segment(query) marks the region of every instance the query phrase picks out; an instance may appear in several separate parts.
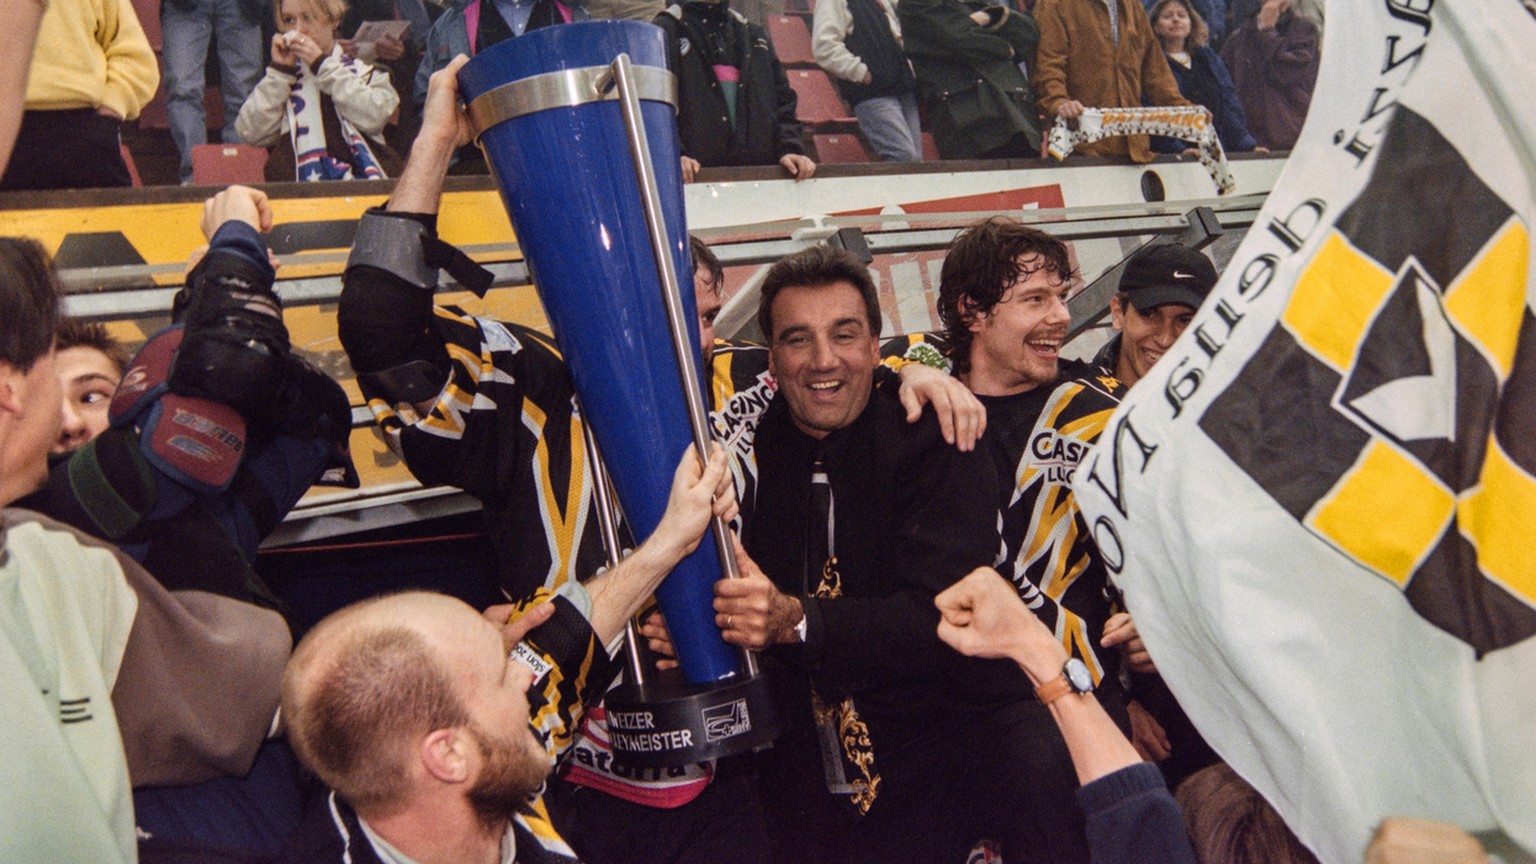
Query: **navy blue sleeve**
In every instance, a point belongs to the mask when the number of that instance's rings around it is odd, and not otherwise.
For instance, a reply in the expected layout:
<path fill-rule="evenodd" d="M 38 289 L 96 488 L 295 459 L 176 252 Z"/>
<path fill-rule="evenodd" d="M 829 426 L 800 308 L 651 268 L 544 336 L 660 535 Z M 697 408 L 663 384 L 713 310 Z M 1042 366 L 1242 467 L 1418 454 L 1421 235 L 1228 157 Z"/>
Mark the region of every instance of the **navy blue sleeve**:
<path fill-rule="evenodd" d="M 1086 817 L 1086 827 L 1091 859 L 1095 864 L 1196 864 L 1196 858 L 1185 830 L 1181 812 L 1155 764 L 1143 762 L 1123 768 L 1077 789 L 1077 797 Z"/>
<path fill-rule="evenodd" d="M 267 280 L 275 280 L 275 274 L 268 256 L 268 251 L 256 228 L 242 221 L 236 220 L 229 220 L 219 227 L 211 239 L 209 251 L 222 251 L 236 254 L 262 269 Z"/>
<path fill-rule="evenodd" d="M 1152 135 L 1149 140 L 1150 147 L 1155 153 L 1170 154 L 1179 154 L 1193 145 L 1180 139 L 1166 136 Z M 1196 101 L 1187 82 L 1191 73 L 1180 64 L 1165 55 L 1172 75 L 1181 94 L 1192 101 Z M 1145 97 L 1142 104 L 1147 104 Z"/>
<path fill-rule="evenodd" d="M 1198 50 L 1204 55 L 1212 74 L 1219 97 L 1219 104 L 1213 107 L 1215 125 L 1224 149 L 1229 152 L 1247 152 L 1255 149 L 1257 142 L 1249 132 L 1246 114 L 1235 91 L 1235 85 L 1225 64 L 1219 54 L 1209 47 L 1202 47 Z"/>

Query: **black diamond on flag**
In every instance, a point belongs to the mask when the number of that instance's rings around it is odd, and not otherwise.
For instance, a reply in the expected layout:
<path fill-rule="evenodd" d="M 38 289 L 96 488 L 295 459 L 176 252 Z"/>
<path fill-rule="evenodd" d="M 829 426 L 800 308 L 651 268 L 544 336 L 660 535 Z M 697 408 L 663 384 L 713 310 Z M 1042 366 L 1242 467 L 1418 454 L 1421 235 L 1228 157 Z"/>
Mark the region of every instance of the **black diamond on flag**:
<path fill-rule="evenodd" d="M 1368 430 L 1396 442 L 1455 492 L 1474 486 L 1483 461 L 1487 433 L 1497 397 L 1497 380 L 1485 359 L 1454 329 L 1441 302 L 1441 290 L 1413 258 L 1409 258 L 1399 280 L 1366 333 L 1340 394 L 1339 403 Z"/>
<path fill-rule="evenodd" d="M 1477 563 L 1477 550 L 1460 532 L 1452 530 L 1446 532 L 1405 589 L 1405 596 L 1411 606 L 1424 618 L 1436 626 L 1470 644 L 1478 656 L 1520 642 L 1536 633 L 1536 610 L 1482 574 Z"/>
<path fill-rule="evenodd" d="M 1462 156 L 1427 119 L 1399 105 L 1381 146 L 1370 183 L 1340 216 L 1336 227 L 1354 246 L 1392 272 L 1398 272 L 1409 258 L 1416 258 L 1435 284 L 1446 288 L 1513 213 L 1510 207 L 1475 174 Z"/>
<path fill-rule="evenodd" d="M 1520 349 L 1516 354 L 1513 370 L 1504 386 L 1495 419 L 1495 438 L 1511 460 L 1528 474 L 1536 475 L 1536 317 L 1527 309 L 1523 312 L 1519 338 Z"/>
<path fill-rule="evenodd" d="M 1200 427 L 1222 450 L 1298 521 L 1339 481 L 1371 437 L 1356 424 L 1339 413 L 1331 401 L 1340 384 L 1341 376 L 1311 357 L 1283 327 L 1272 331 L 1236 379 L 1209 406 L 1199 422 Z"/>

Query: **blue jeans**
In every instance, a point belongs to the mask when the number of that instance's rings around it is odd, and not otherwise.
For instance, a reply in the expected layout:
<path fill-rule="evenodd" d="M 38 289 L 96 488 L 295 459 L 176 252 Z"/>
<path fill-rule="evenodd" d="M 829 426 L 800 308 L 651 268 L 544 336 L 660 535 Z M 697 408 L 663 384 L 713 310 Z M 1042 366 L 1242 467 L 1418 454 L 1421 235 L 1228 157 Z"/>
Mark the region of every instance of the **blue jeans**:
<path fill-rule="evenodd" d="M 179 10 L 174 3 L 162 3 L 163 58 L 169 128 L 180 155 L 180 179 L 184 184 L 192 179 L 191 148 L 207 142 L 207 120 L 204 109 L 205 65 L 210 38 L 214 39 L 220 71 L 220 88 L 224 106 L 223 142 L 239 143 L 233 126 L 240 109 L 264 71 L 267 46 L 263 44 L 260 22 L 249 20 L 241 10 L 241 0 L 199 0 L 194 11 Z"/>
<path fill-rule="evenodd" d="M 884 96 L 865 99 L 853 107 L 861 131 L 883 161 L 922 161 L 921 134 L 917 101 L 915 92 L 895 96 Z"/>

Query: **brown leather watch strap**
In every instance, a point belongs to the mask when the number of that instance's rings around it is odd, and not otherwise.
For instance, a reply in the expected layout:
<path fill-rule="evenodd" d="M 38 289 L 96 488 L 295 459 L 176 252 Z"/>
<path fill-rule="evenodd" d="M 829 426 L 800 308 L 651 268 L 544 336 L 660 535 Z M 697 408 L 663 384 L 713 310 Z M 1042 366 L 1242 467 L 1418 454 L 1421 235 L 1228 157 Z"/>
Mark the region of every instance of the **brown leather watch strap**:
<path fill-rule="evenodd" d="M 1035 695 L 1042 704 L 1048 705 L 1070 693 L 1075 692 L 1067 676 L 1063 673 L 1057 678 L 1042 684 L 1035 688 Z"/>

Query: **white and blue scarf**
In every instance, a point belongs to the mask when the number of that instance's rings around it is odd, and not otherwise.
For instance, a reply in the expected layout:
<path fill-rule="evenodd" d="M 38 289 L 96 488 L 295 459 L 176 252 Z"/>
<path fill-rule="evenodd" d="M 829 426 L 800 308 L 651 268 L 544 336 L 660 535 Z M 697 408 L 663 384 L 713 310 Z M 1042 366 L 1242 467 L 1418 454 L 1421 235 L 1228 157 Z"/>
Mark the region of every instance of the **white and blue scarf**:
<path fill-rule="evenodd" d="M 353 158 L 353 164 L 337 161 L 328 154 L 321 111 L 321 97 L 316 74 L 306 63 L 299 61 L 297 77 L 290 88 L 287 109 L 290 134 L 295 155 L 295 176 L 298 182 L 363 179 L 387 179 L 364 136 L 338 111 L 337 118 Z M 363 62 L 343 55 L 340 46 L 335 46 L 332 56 L 346 67 Z"/>

